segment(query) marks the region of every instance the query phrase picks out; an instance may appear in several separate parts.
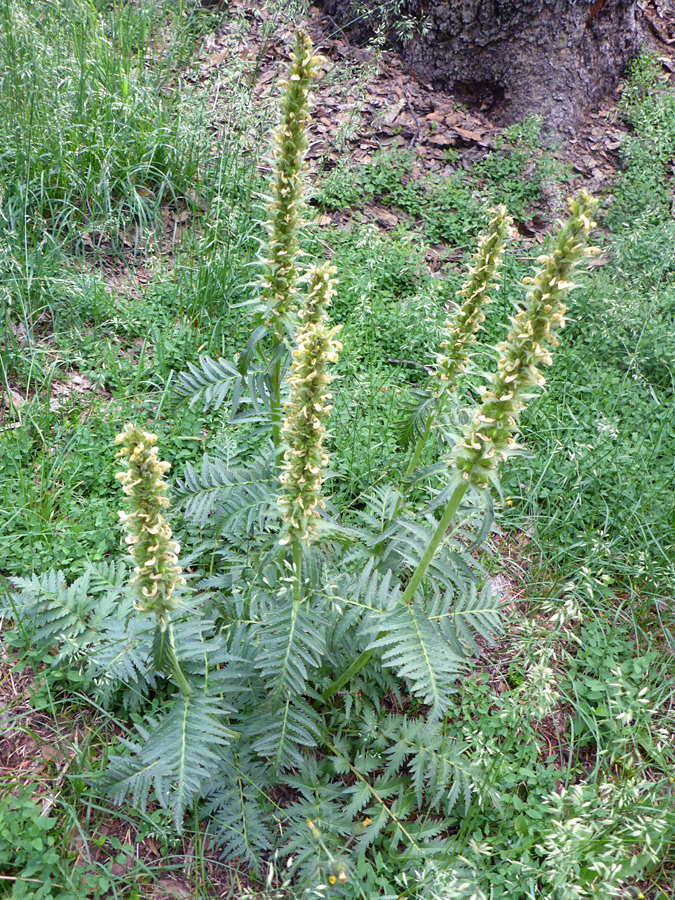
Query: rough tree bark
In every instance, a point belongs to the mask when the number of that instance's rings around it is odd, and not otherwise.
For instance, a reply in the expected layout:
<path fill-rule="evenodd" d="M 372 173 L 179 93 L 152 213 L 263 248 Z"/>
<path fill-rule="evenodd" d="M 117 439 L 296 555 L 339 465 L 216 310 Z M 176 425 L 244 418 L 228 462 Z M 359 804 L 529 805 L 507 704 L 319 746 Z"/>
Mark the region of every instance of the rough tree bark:
<path fill-rule="evenodd" d="M 636 16 L 636 0 L 406 0 L 403 10 L 426 22 L 426 29 L 409 40 L 402 53 L 414 75 L 432 84 L 436 89 L 452 92 L 466 105 L 481 108 L 499 125 L 521 120 L 529 114 L 540 114 L 550 133 L 569 132 L 584 112 L 613 90 L 630 55 L 639 48 L 640 39 Z M 320 7 L 345 26 L 359 11 L 391 8 L 393 0 L 318 0 Z"/>

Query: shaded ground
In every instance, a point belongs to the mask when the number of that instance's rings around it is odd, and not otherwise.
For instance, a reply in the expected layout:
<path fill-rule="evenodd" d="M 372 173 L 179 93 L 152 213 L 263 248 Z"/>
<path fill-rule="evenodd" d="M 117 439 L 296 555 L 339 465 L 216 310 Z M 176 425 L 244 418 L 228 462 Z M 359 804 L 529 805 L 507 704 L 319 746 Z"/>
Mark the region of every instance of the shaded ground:
<path fill-rule="evenodd" d="M 415 149 L 418 173 L 435 172 L 446 176 L 457 168 L 469 169 L 474 162 L 485 157 L 503 132 L 481 111 L 467 112 L 453 95 L 441 93 L 414 78 L 405 68 L 398 53 L 386 50 L 376 55 L 370 48 L 353 45 L 330 17 L 311 7 L 305 24 L 317 50 L 325 57 L 321 78 L 316 86 L 308 161 L 310 179 L 347 159 L 355 166 L 368 162 L 379 150 L 396 147 Z M 286 65 L 293 40 L 292 27 L 279 28 L 272 40 L 273 15 L 253 0 L 234 0 L 222 26 L 208 41 L 199 77 L 213 82 L 210 93 L 215 121 L 229 121 L 228 100 L 223 97 L 224 84 L 218 70 L 226 68 L 233 57 L 242 60 L 242 71 L 246 71 L 255 104 L 264 110 L 275 97 L 278 72 Z M 573 180 L 568 190 L 584 187 L 594 194 L 609 188 L 619 166 L 618 150 L 626 131 L 616 108 L 622 86 L 591 113 L 575 136 L 553 155 L 573 170 Z M 646 47 L 661 61 L 664 80 L 675 84 L 675 7 L 661 0 L 644 0 L 640 8 Z M 365 214 L 387 229 L 396 223 L 391 212 L 369 209 Z M 554 190 L 549 200 L 553 213 L 561 198 Z M 458 162 L 448 163 L 448 149 L 456 150 Z M 252 147 L 258 148 L 253 135 Z"/>

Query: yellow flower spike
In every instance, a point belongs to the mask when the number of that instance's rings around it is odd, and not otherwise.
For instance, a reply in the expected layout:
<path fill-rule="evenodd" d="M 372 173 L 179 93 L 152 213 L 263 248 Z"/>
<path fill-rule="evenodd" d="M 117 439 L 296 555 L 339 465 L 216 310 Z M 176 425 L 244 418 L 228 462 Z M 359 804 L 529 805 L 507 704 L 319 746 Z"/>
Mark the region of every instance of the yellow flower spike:
<path fill-rule="evenodd" d="M 170 505 L 166 493 L 169 488 L 164 476 L 171 464 L 157 459 L 156 435 L 145 431 L 132 424 L 127 424 L 123 432 L 115 437 L 115 445 L 122 445 L 116 457 L 126 461 L 127 468 L 115 476 L 128 500 L 129 512 L 120 512 L 118 516 L 128 531 L 125 541 L 135 564 L 134 574 L 130 583 L 135 589 L 137 597 L 135 608 L 142 613 L 155 613 L 162 632 L 166 627 L 166 615 L 180 604 L 174 595 L 175 587 L 186 584 L 177 558 L 181 548 L 172 538 L 171 527 L 160 512 Z"/>
<path fill-rule="evenodd" d="M 280 543 L 285 544 L 292 540 L 301 540 L 309 545 L 316 536 L 316 524 L 321 511 L 325 506 L 321 496 L 322 473 L 328 461 L 322 446 L 326 431 L 324 423 L 330 413 L 330 394 L 327 389 L 331 379 L 326 369 L 327 364 L 336 360 L 338 351 L 343 348 L 336 337 L 342 326 L 327 328 L 325 311 L 334 294 L 334 267 L 326 264 L 319 267 L 313 266 L 307 272 L 308 291 L 299 314 L 301 323 L 296 333 L 296 347 L 292 353 L 292 364 L 286 380 L 290 391 L 289 398 L 284 404 L 285 419 L 280 433 L 285 448 L 279 481 L 284 490 L 278 501 L 282 513 L 283 527 Z"/>
<path fill-rule="evenodd" d="M 333 875 L 329 875 L 328 877 L 328 881 L 330 885 L 334 885 L 336 882 L 336 877 Z"/>
<path fill-rule="evenodd" d="M 446 339 L 441 345 L 441 352 L 437 357 L 435 370 L 432 374 L 435 380 L 434 389 L 436 394 L 454 390 L 458 379 L 465 371 L 471 345 L 475 342 L 475 336 L 485 317 L 481 309 L 489 300 L 488 290 L 498 290 L 496 281 L 506 238 L 513 228 L 513 219 L 508 215 L 505 207 L 501 205 L 495 210 L 491 210 L 492 216 L 486 233 L 480 237 L 473 264 L 469 269 L 469 278 L 457 294 L 465 299 L 446 322 Z"/>
<path fill-rule="evenodd" d="M 281 120 L 274 135 L 272 166 L 273 173 L 270 188 L 271 200 L 267 208 L 270 215 L 266 224 L 268 239 L 265 257 L 265 268 L 260 287 L 260 296 L 265 324 L 273 330 L 278 340 L 283 339 L 283 325 L 296 306 L 299 248 L 298 237 L 302 221 L 304 161 L 308 146 L 306 130 L 309 119 L 309 87 L 321 60 L 314 55 L 310 38 L 304 31 L 299 29 L 287 76 L 281 83 L 283 94 L 281 109 Z"/>
<path fill-rule="evenodd" d="M 405 471 L 405 479 L 411 476 L 419 462 L 435 418 L 442 409 L 447 396 L 456 390 L 459 379 L 465 372 L 476 334 L 485 318 L 482 308 L 489 300 L 488 290 L 498 290 L 499 268 L 506 238 L 513 230 L 513 221 L 503 205 L 493 210 L 487 232 L 480 237 L 473 265 L 469 267 L 469 278 L 457 293 L 463 300 L 446 322 L 445 326 L 447 339 L 441 343 L 431 381 L 431 388 L 436 401 L 427 417 Z"/>
<path fill-rule="evenodd" d="M 500 358 L 490 387 L 481 393 L 481 403 L 470 426 L 465 430 L 464 438 L 455 448 L 451 463 L 461 471 L 463 480 L 483 489 L 495 474 L 498 464 L 516 449 L 514 437 L 517 416 L 533 388 L 544 385 L 545 380 L 538 368 L 542 364 L 550 366 L 552 359 L 546 345 L 555 346 L 556 342 L 553 332 L 564 325 L 565 307 L 561 299 L 573 285 L 568 277 L 576 264 L 587 254 L 585 245 L 589 231 L 596 225 L 590 218 L 597 202 L 583 190 L 576 199 L 569 201 L 570 217 L 560 228 L 553 251 L 537 258 L 544 267 L 532 279 L 532 289 L 527 292 L 525 307 L 512 318 L 507 340 L 498 345 Z"/>

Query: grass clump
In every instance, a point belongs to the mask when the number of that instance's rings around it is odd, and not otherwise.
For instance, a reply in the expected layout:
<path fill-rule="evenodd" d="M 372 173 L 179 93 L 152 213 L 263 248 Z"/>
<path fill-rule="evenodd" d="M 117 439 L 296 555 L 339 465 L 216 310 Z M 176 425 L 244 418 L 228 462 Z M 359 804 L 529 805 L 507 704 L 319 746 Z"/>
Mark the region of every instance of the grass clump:
<path fill-rule="evenodd" d="M 625 121 L 634 131 L 624 144 L 621 151 L 623 170 L 614 189 L 615 198 L 608 215 L 607 223 L 613 231 L 619 231 L 623 227 L 631 229 L 635 220 L 640 219 L 656 225 L 669 215 L 671 203 L 668 191 L 668 167 L 675 153 L 675 100 L 671 92 L 664 88 L 660 80 L 658 63 L 648 55 L 637 56 L 629 67 L 626 87 L 622 95 L 621 110 Z"/>
<path fill-rule="evenodd" d="M 161 200 L 187 193 L 198 173 L 195 154 L 180 142 L 175 101 L 161 90 L 161 74 L 146 70 L 144 55 L 148 33 L 157 23 L 150 5 L 141 4 L 129 10 L 117 5 L 106 22 L 95 6 L 80 0 L 34 5 L 9 0 L 2 4 L 2 21 L 0 103 L 4 120 L 10 123 L 0 146 L 0 183 L 4 184 L 3 209 L 12 226 L 21 230 L 30 222 L 32 241 L 47 233 L 54 239 L 75 237 L 71 228 L 94 233 L 94 240 L 117 243 L 132 223 L 143 231 L 153 226 Z"/>
<path fill-rule="evenodd" d="M 548 557 L 557 566 L 588 565 L 631 590 L 661 591 L 672 575 L 673 543 L 673 515 L 667 485 L 671 482 L 674 436 L 667 410 L 672 404 L 674 382 L 671 243 L 674 233 L 669 209 L 650 188 L 652 176 L 664 187 L 664 161 L 672 151 L 668 111 L 673 95 L 660 85 L 651 62 L 644 60 L 635 63 L 621 104 L 634 130 L 623 148 L 624 163 L 605 222 L 611 230 L 603 252 L 612 262 L 599 268 L 594 284 L 576 295 L 569 311 L 570 323 L 563 336 L 556 369 L 545 396 L 530 405 L 523 426 L 529 444 L 538 451 L 516 477 L 506 477 L 505 490 L 515 499 Z M 574 498 L 563 508 L 559 502 L 560 494 Z M 645 614 L 652 603 L 643 601 L 639 606 Z"/>

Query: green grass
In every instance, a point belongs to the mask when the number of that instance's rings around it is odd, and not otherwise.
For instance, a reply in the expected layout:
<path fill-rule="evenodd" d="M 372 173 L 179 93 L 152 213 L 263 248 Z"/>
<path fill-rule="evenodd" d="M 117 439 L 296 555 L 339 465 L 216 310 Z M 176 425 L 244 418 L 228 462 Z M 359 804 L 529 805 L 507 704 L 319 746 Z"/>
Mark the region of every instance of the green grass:
<path fill-rule="evenodd" d="M 175 477 L 233 434 L 225 413 L 175 407 L 171 390 L 177 373 L 202 354 L 232 359 L 246 341 L 261 218 L 252 164 L 242 163 L 235 135 L 214 150 L 180 73 L 214 18 L 189 4 L 0 1 L 0 111 L 6 126 L 0 139 L 0 389 L 17 391 L 24 402 L 5 409 L 0 441 L 0 572 L 5 579 L 58 566 L 72 579 L 86 561 L 120 556 L 112 439 L 126 421 L 137 420 L 159 434 L 162 457 L 172 460 Z M 636 61 L 621 106 L 632 131 L 604 221 L 603 254 L 609 261 L 581 279 L 544 393 L 523 415 L 521 439 L 528 455 L 512 462 L 503 479 L 506 501 L 496 520 L 520 555 L 527 615 L 515 618 L 502 654 L 464 685 L 446 733 L 463 738 L 490 763 L 491 780 L 505 789 L 502 812 L 475 802 L 455 827 L 469 882 L 493 885 L 493 896 L 519 900 L 565 868 L 553 855 L 552 796 L 562 786 L 583 785 L 585 799 L 604 810 L 600 783 L 651 782 L 653 794 L 638 797 L 645 816 L 656 816 L 672 786 L 673 672 L 664 650 L 675 648 L 675 625 L 669 598 L 675 573 L 675 426 L 672 415 L 675 385 L 675 237 L 666 177 L 675 146 L 675 96 L 660 84 L 653 63 Z M 358 510 L 361 493 L 403 473 L 408 453 L 392 429 L 435 356 L 447 304 L 461 284 L 464 270 L 449 264 L 439 279 L 425 266 L 425 244 L 440 242 L 470 252 L 489 203 L 504 202 L 523 221 L 539 209 L 543 181 L 564 179 L 554 157 L 536 148 L 536 121 L 509 131 L 502 145 L 468 173 L 416 180 L 406 152 L 384 153 L 362 170 L 340 165 L 318 185 L 315 199 L 328 208 L 353 208 L 370 201 L 392 205 L 403 214 L 403 224 L 389 237 L 368 226 L 323 232 L 341 279 L 331 315 L 345 326 L 329 446 L 336 504 Z M 0 875 L 54 881 L 52 896 L 67 899 L 72 870 L 52 850 L 79 832 L 90 846 L 106 846 L 106 861 L 95 864 L 87 896 L 135 896 L 156 878 L 137 863 L 122 876 L 111 869 L 130 849 L 98 828 L 109 811 L 84 773 L 104 767 L 108 727 L 127 728 L 128 715 L 120 708 L 102 714 L 95 737 L 74 756 L 51 814 L 41 817 L 35 794 L 0 801 Z M 47 653 L 30 656 L 30 633 L 4 642 L 43 675 L 32 698 L 35 710 L 74 717 L 87 708 L 76 679 L 67 680 Z M 555 676 L 559 730 L 542 734 L 524 712 L 512 728 L 508 717 L 526 706 L 519 688 L 543 647 Z M 476 362 L 487 370 L 532 259 L 516 248 L 505 260 L 504 288 L 489 310 Z M 344 896 L 417 895 L 395 872 L 393 851 L 355 858 Z M 192 226 L 168 261 L 157 249 L 162 209 L 188 209 Z M 597 815 L 590 845 L 600 858 L 614 836 L 628 853 L 620 804 L 607 802 L 607 816 Z M 183 852 L 165 816 L 128 814 L 135 835 L 152 835 L 166 856 Z M 640 875 L 649 900 L 673 898 L 666 866 L 673 864 L 673 820 L 667 813 L 661 873 Z M 105 266 L 115 263 L 132 275 L 143 264 L 154 277 L 135 292 L 115 291 L 105 279 Z M 445 896 L 462 880 L 449 863 L 446 872 L 419 872 L 426 897 Z M 52 407 L 53 385 L 76 373 L 88 379 L 92 391 Z M 327 823 L 325 839 L 340 849 L 346 831 Z M 178 536 L 191 551 L 201 538 L 178 525 Z M 7 836 L 18 830 L 27 837 L 13 858 Z M 559 635 L 551 622 L 566 603 L 571 610 Z M 374 731 L 385 726 L 385 709 L 369 709 Z M 306 249 L 324 252 L 312 235 Z M 347 701 L 368 706 L 370 699 L 356 696 Z"/>
<path fill-rule="evenodd" d="M 28 243 L 69 241 L 72 251 L 78 248 L 77 229 L 88 232 L 96 247 L 110 242 L 114 248 L 133 223 L 136 239 L 141 241 L 155 223 L 160 202 L 189 196 L 198 172 L 199 147 L 181 139 L 181 120 L 177 113 L 177 96 L 162 89 L 169 73 L 159 61 L 171 66 L 171 52 L 147 59 L 157 64 L 146 66 L 146 55 L 154 32 L 164 25 L 170 5 L 116 3 L 108 9 L 78 0 L 30 5 L 4 0 L 0 7 L 2 22 L 0 110 L 7 124 L 0 147 L 0 181 L 3 185 L 3 208 L 11 226 L 23 232 Z"/>
<path fill-rule="evenodd" d="M 246 319 L 231 309 L 250 295 L 248 263 L 257 250 L 258 214 L 252 212 L 251 163 L 242 163 L 234 141 L 210 148 L 195 101 L 169 86 L 179 65 L 186 65 L 201 34 L 215 23 L 214 13 L 175 3 L 93 4 L 78 1 L 37 4 L 2 2 L 0 107 L 10 127 L 0 137 L 0 385 L 13 400 L 0 439 L 2 454 L 0 492 L 6 514 L 0 523 L 0 571 L 7 575 L 43 569 L 58 558 L 69 574 L 86 558 L 97 559 L 116 551 L 119 541 L 110 441 L 123 421 L 137 417 L 150 422 L 175 448 L 176 468 L 211 444 L 200 417 L 185 411 L 173 413 L 170 388 L 172 374 L 202 353 L 231 356 L 245 339 Z M 157 252 L 165 212 L 186 209 L 190 218 L 170 268 Z M 132 290 L 118 294 L 106 282 L 110 266 L 122 271 Z M 67 395 L 72 374 L 85 378 L 89 389 Z M 135 283 L 136 269 L 151 262 L 153 281 Z M 55 394 L 55 384 L 66 385 L 66 394 Z"/>

